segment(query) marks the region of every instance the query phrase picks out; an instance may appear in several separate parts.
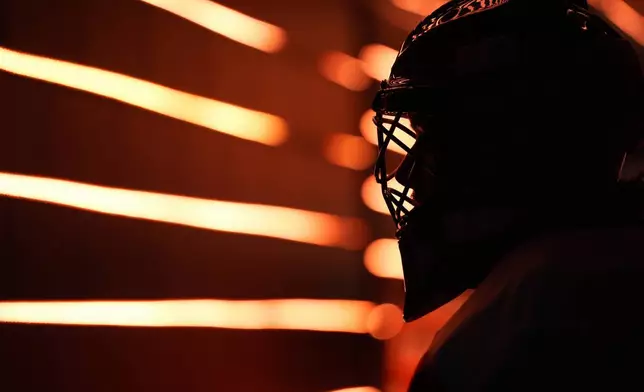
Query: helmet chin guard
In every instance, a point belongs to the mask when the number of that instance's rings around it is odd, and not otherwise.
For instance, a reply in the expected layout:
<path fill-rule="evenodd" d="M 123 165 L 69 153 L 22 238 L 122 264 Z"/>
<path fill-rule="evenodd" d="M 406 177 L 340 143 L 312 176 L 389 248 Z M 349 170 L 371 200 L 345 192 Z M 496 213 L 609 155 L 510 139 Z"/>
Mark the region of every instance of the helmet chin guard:
<path fill-rule="evenodd" d="M 455 273 L 449 270 L 452 266 L 447 263 L 441 262 L 441 250 L 437 244 L 441 234 L 436 225 L 427 227 L 426 220 L 437 221 L 437 217 L 429 216 L 435 213 L 430 210 L 430 206 L 422 206 L 409 216 L 405 227 L 397 233 L 405 232 L 399 236 L 399 247 L 403 268 L 403 275 L 405 295 L 403 309 L 403 318 L 405 322 L 411 322 L 425 315 L 447 303 L 469 288 L 461 281 L 446 278 Z"/>

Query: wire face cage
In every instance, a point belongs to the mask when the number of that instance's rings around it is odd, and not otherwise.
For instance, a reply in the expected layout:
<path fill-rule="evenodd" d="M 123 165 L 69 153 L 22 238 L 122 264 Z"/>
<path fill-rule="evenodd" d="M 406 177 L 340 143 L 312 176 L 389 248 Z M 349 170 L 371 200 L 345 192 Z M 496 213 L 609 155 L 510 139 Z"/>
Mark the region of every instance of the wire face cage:
<path fill-rule="evenodd" d="M 412 176 L 417 164 L 414 154 L 413 146 L 416 141 L 417 135 L 407 117 L 403 117 L 402 112 L 395 115 L 388 115 L 377 112 L 373 119 L 377 131 L 378 151 L 374 172 L 376 182 L 381 186 L 382 194 L 390 214 L 399 230 L 404 224 L 405 218 L 419 203 L 414 199 L 410 185 L 410 181 L 402 181 L 402 185 L 397 179 L 399 170 L 403 164 L 411 166 L 406 172 L 407 180 Z"/>

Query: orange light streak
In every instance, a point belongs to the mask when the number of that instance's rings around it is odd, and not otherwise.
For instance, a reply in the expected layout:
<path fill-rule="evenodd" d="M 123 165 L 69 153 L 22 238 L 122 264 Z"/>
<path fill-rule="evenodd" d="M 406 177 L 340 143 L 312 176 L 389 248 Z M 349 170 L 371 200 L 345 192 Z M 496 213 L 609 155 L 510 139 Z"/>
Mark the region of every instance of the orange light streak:
<path fill-rule="evenodd" d="M 331 391 L 329 392 L 379 392 L 381 391 L 376 388 L 368 386 L 362 386 L 360 387 L 353 387 L 347 388 Z"/>
<path fill-rule="evenodd" d="M 339 52 L 328 52 L 321 58 L 319 66 L 320 73 L 327 79 L 339 85 L 352 91 L 362 91 L 370 86 L 371 81 L 363 71 L 363 63 L 359 60 L 346 54 Z"/>
<path fill-rule="evenodd" d="M 363 247 L 367 234 L 366 225 L 360 219 L 340 217 L 328 214 L 282 207 L 222 201 L 107 187 L 55 179 L 14 174 L 0 172 L 0 195 L 62 205 L 102 213 L 147 220 L 170 223 L 211 230 L 275 238 L 318 245 L 356 250 Z"/>
<path fill-rule="evenodd" d="M 589 3 L 596 8 L 602 13 L 621 30 L 640 45 L 644 46 L 644 16 L 640 15 L 637 11 L 624 1 L 620 0 L 589 0 Z"/>
<path fill-rule="evenodd" d="M 387 340 L 391 339 L 400 333 L 403 327 L 403 315 L 402 311 L 398 306 L 388 303 L 377 305 L 373 310 L 372 310 L 367 321 L 367 326 L 371 336 L 379 340 Z"/>
<path fill-rule="evenodd" d="M 156 84 L 117 73 L 96 68 L 15 51 L 0 47 L 0 69 L 11 73 L 69 87 L 109 98 L 170 117 L 243 139 L 274 146 L 281 144 L 287 139 L 288 129 L 286 122 L 280 117 L 180 91 Z"/>
<path fill-rule="evenodd" d="M 271 329 L 284 330 L 302 330 L 326 332 L 367 333 L 366 321 L 370 312 L 375 307 L 373 303 L 362 301 L 338 300 L 290 299 L 234 301 L 228 300 L 200 299 L 196 300 L 121 301 L 40 301 L 0 302 L 0 322 L 11 323 L 142 327 L 198 327 L 261 330 Z"/>
<path fill-rule="evenodd" d="M 363 71 L 372 78 L 378 81 L 380 81 L 388 78 L 392 66 L 396 58 L 398 53 L 396 50 L 380 44 L 371 44 L 362 48 L 358 57 L 363 63 Z"/>
<path fill-rule="evenodd" d="M 392 4 L 401 9 L 405 11 L 423 16 L 426 16 L 430 14 L 439 7 L 448 1 L 442 0 L 391 0 Z"/>
<path fill-rule="evenodd" d="M 366 249 L 364 253 L 364 263 L 367 270 L 375 276 L 382 278 L 395 279 L 403 279 L 402 263 L 397 241 L 394 239 L 378 239 L 371 243 Z"/>
<path fill-rule="evenodd" d="M 158 7 L 190 21 L 223 36 L 240 43 L 268 53 L 274 53 L 280 51 L 285 45 L 287 38 L 286 32 L 281 28 L 249 16 L 232 9 L 208 0 L 140 0 L 146 3 Z"/>
<path fill-rule="evenodd" d="M 346 88 L 353 91 L 362 91 L 369 87 L 370 83 L 367 76 L 379 81 L 387 79 L 391 68 L 397 55 L 397 51 L 391 48 L 378 44 L 371 44 L 362 48 L 357 58 L 348 55 L 340 52 L 330 52 L 325 54 L 322 58 L 320 62 L 319 68 L 322 75 L 329 80 Z"/>
<path fill-rule="evenodd" d="M 375 149 L 361 137 L 347 134 L 334 133 L 327 138 L 324 148 L 324 155 L 328 161 L 336 165 L 355 170 L 364 170 L 370 167 L 374 164 L 376 153 Z"/>

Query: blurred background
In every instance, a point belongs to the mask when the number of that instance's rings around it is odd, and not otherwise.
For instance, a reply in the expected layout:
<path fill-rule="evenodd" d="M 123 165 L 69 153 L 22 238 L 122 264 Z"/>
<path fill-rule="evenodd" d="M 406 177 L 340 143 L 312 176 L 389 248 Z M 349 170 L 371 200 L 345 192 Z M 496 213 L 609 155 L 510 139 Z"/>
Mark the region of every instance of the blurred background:
<path fill-rule="evenodd" d="M 0 373 L 4 391 L 122 391 L 403 392 L 415 366 L 436 331 L 464 300 L 460 298 L 413 324 L 402 326 L 400 310 L 403 290 L 393 225 L 370 172 L 376 152 L 369 105 L 381 79 L 386 78 L 398 48 L 414 24 L 445 1 L 397 0 L 222 1 L 192 0 L 4 0 L 0 1 L 0 87 L 2 94 L 0 137 Z M 591 2 L 644 53 L 644 1 L 605 0 Z"/>

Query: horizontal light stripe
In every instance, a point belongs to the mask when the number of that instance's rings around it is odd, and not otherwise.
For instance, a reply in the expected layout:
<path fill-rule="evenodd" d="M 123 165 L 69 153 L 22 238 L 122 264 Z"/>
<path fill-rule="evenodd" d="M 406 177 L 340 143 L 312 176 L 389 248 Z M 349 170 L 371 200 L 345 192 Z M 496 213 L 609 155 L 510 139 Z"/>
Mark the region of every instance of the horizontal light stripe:
<path fill-rule="evenodd" d="M 287 123 L 280 117 L 180 91 L 157 84 L 102 69 L 15 51 L 0 47 L 0 70 L 76 89 L 106 97 L 160 114 L 236 137 L 273 146 L 281 144 L 285 141 L 288 135 Z"/>
<path fill-rule="evenodd" d="M 366 225 L 359 219 L 341 217 L 322 213 L 283 207 L 213 200 L 92 185 L 70 181 L 0 172 L 0 195 L 51 203 L 102 213 L 134 218 L 171 223 L 205 229 L 275 238 L 318 245 L 351 249 L 360 249 L 366 241 Z"/>

